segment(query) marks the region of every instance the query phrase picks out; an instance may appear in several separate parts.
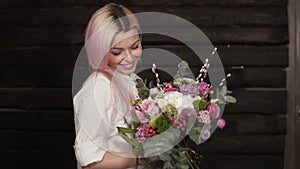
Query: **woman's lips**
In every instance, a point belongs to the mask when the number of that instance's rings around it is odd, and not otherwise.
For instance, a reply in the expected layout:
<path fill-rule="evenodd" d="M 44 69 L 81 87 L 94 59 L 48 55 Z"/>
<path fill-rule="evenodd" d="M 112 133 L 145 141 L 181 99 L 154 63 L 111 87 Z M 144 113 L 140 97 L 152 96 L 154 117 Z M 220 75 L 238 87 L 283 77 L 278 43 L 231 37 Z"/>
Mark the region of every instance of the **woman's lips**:
<path fill-rule="evenodd" d="M 133 68 L 135 64 L 134 62 L 130 62 L 132 63 L 121 64 L 119 65 L 123 68 L 126 69 L 130 70 L 128 69 L 133 69 Z"/>

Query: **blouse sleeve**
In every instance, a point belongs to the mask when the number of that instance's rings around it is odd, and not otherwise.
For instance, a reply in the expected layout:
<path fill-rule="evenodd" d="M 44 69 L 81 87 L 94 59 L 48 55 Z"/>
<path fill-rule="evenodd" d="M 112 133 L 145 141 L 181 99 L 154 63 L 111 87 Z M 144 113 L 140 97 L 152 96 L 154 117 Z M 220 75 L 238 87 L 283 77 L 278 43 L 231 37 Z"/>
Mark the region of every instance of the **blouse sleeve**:
<path fill-rule="evenodd" d="M 103 78 L 101 79 L 97 79 L 95 83 L 91 83 L 82 88 L 75 96 L 73 99 L 74 107 L 74 112 L 76 136 L 75 142 L 74 146 L 75 154 L 77 161 L 80 166 L 85 166 L 89 164 L 94 162 L 98 162 L 102 160 L 107 149 L 107 143 L 106 141 L 110 134 L 109 127 L 106 116 L 108 112 L 108 104 L 110 101 L 110 85 L 108 79 Z"/>

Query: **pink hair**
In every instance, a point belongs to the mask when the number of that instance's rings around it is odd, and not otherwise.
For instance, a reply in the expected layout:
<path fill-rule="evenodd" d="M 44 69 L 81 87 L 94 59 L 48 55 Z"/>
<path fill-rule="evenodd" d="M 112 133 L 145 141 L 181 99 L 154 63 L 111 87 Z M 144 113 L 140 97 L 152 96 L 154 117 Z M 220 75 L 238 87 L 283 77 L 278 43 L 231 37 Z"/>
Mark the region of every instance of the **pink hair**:
<path fill-rule="evenodd" d="M 120 95 L 124 100 L 125 102 L 130 103 L 130 99 L 133 97 L 131 92 L 124 86 L 118 78 L 112 78 L 115 74 L 115 70 L 111 68 L 108 64 L 108 53 L 114 44 L 116 44 L 116 38 L 120 32 L 126 32 L 132 29 L 137 29 L 140 34 L 140 28 L 137 20 L 135 16 L 127 8 L 122 5 L 114 3 L 110 3 L 99 9 L 92 15 L 90 20 L 86 29 L 85 40 L 85 46 L 90 67 L 94 70 L 102 73 L 119 89 Z"/>

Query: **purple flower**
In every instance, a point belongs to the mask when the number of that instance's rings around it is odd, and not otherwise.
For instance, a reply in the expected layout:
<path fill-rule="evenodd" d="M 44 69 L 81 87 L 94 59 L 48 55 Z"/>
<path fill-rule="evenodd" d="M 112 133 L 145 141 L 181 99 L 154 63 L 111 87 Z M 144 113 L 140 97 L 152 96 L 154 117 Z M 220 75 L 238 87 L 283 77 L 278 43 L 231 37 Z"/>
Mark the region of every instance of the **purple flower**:
<path fill-rule="evenodd" d="M 215 103 L 213 103 L 209 102 L 208 104 L 207 102 L 206 109 L 207 111 L 208 109 L 210 117 L 213 119 L 215 119 L 219 117 L 220 115 L 220 110 L 219 106 Z"/>
<path fill-rule="evenodd" d="M 199 91 L 201 96 L 203 97 L 207 97 L 210 93 L 211 90 L 209 86 L 206 82 L 201 82 L 200 84 L 199 82 L 198 89 Z"/>
<path fill-rule="evenodd" d="M 189 107 L 187 108 L 183 108 L 181 111 L 180 115 L 184 117 L 186 117 L 192 115 L 196 115 L 196 113 L 194 109 Z"/>
<path fill-rule="evenodd" d="M 197 97 L 195 96 L 199 95 L 199 90 L 198 92 L 197 86 L 190 85 L 184 84 L 185 85 L 181 85 L 179 88 L 180 92 L 185 95 L 191 95 L 193 97 Z"/>
<path fill-rule="evenodd" d="M 206 130 L 201 133 L 201 138 L 205 140 L 206 140 L 211 136 L 211 132 L 208 130 Z"/>
<path fill-rule="evenodd" d="M 158 93 L 160 90 L 156 87 L 152 88 L 149 90 L 150 95 L 152 95 Z"/>

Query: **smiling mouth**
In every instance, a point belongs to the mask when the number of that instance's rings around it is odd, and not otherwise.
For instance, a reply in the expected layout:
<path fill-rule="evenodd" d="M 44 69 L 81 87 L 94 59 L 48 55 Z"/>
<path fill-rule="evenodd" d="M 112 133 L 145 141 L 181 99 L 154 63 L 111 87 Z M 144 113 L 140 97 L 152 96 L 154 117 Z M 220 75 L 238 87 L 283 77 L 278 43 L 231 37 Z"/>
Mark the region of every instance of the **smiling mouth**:
<path fill-rule="evenodd" d="M 120 64 L 121 67 L 127 69 L 132 69 L 135 64 L 136 63 L 133 62 L 125 64 Z"/>

